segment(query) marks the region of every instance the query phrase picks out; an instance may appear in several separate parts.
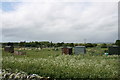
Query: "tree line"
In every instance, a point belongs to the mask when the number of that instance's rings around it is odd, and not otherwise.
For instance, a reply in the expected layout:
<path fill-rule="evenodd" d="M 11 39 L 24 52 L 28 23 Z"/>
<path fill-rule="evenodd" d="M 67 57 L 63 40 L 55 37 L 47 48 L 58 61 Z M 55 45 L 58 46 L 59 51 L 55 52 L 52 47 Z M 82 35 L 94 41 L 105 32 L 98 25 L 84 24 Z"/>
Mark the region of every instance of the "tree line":
<path fill-rule="evenodd" d="M 14 45 L 14 47 L 35 47 L 40 48 L 53 47 L 69 47 L 80 46 L 91 47 L 95 47 L 99 45 L 95 43 L 66 43 L 62 42 L 54 43 L 51 41 L 52 42 L 46 41 L 35 41 L 29 42 L 23 41 L 21 42 L 10 42 L 2 43 L 2 47 L 4 47 L 8 45 L 9 46 L 10 45 Z M 115 40 L 117 41 L 113 44 L 111 45 L 116 45 L 120 46 L 120 40 Z M 104 43 L 100 45 L 102 48 L 107 48 L 108 45 L 105 43 Z"/>
<path fill-rule="evenodd" d="M 62 42 L 54 43 L 51 41 L 52 42 L 46 41 L 41 41 L 43 42 L 36 41 L 28 42 L 25 41 L 21 42 L 15 42 L 11 43 L 11 42 L 6 43 L 2 43 L 3 48 L 5 46 L 14 45 L 16 47 L 69 47 L 80 46 L 93 47 L 97 46 L 97 44 L 89 43 L 83 44 L 85 43 L 66 43 Z"/>

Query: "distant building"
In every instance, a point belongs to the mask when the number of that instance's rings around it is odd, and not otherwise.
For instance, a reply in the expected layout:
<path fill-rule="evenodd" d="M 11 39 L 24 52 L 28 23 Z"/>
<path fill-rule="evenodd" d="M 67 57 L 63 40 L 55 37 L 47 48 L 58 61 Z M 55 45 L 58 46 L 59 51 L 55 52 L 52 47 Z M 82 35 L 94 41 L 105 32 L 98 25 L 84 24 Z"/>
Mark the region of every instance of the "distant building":
<path fill-rule="evenodd" d="M 14 53 L 14 47 L 12 46 L 5 46 L 4 49 L 4 51 L 12 53 Z"/>
<path fill-rule="evenodd" d="M 86 47 L 84 46 L 75 46 L 74 49 L 74 53 L 77 54 L 82 54 L 86 53 Z"/>
<path fill-rule="evenodd" d="M 72 48 L 62 48 L 62 54 L 70 54 L 68 55 L 72 54 Z"/>
<path fill-rule="evenodd" d="M 113 47 L 108 47 L 108 51 L 109 55 L 114 55 L 115 54 L 120 55 L 120 47 L 116 46 L 111 46 Z"/>

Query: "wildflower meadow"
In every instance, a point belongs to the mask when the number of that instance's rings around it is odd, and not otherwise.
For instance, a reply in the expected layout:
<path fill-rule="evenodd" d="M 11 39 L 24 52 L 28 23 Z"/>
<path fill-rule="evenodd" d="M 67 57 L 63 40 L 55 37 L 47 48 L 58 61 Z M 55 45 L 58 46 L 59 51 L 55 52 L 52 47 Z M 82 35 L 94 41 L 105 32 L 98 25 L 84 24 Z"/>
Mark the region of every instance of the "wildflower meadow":
<path fill-rule="evenodd" d="M 120 67 L 119 60 L 120 60 L 118 55 L 100 55 L 94 53 L 95 54 L 90 53 L 91 50 L 96 50 L 94 49 L 87 49 L 89 53 L 76 55 L 75 54 L 71 55 L 65 55 L 61 54 L 61 50 L 55 51 L 51 49 L 44 49 L 42 50 L 23 50 L 26 51 L 26 55 L 14 55 L 10 53 L 2 52 L 3 54 L 2 53 L 3 58 L 2 63 L 2 68 L 5 69 L 9 69 L 14 72 L 17 70 L 18 71 L 23 71 L 30 75 L 31 74 L 36 74 L 40 76 L 54 78 L 118 78 L 119 76 L 119 70 L 120 72 L 119 65 Z"/>

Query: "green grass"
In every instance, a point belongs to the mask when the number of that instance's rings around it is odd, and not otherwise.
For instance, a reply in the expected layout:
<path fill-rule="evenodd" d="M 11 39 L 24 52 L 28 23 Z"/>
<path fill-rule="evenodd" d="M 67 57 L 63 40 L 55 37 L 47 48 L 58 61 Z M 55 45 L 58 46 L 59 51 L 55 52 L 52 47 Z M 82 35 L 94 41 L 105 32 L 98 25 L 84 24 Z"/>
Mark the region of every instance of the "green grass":
<path fill-rule="evenodd" d="M 23 50 L 26 51 L 26 55 L 12 55 L 3 51 L 3 62 L 2 60 L 3 66 L 2 64 L 3 69 L 12 69 L 14 72 L 16 69 L 18 70 L 26 72 L 29 74 L 37 74 L 41 76 L 46 77 L 48 76 L 52 78 L 118 78 L 119 74 L 119 56 L 117 55 L 111 55 L 105 56 L 107 55 L 100 55 L 107 49 L 93 48 L 88 48 L 87 51 L 88 53 L 84 55 L 63 55 L 61 54 L 61 50 L 55 51 L 51 49 L 35 50 Z"/>

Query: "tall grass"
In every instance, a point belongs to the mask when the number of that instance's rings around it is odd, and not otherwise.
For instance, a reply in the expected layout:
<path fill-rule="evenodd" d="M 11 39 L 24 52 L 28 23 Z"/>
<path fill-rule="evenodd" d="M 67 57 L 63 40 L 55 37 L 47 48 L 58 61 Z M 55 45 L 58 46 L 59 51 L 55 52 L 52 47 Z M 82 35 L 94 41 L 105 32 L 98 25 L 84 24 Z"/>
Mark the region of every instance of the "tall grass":
<path fill-rule="evenodd" d="M 7 53 L 3 52 L 3 59 L 2 64 L 3 62 L 3 67 L 4 69 L 8 69 L 9 68 L 13 70 L 13 71 L 17 69 L 18 70 L 26 72 L 29 74 L 37 74 L 44 77 L 48 76 L 52 78 L 118 78 L 119 74 L 119 56 L 117 55 L 107 55 L 109 56 L 101 55 L 92 55 L 88 54 L 82 55 L 62 55 L 60 50 L 58 51 L 54 51 L 46 49 L 39 51 L 34 50 L 30 51 L 26 51 L 27 53 L 27 55 L 10 55 L 10 53 Z"/>

